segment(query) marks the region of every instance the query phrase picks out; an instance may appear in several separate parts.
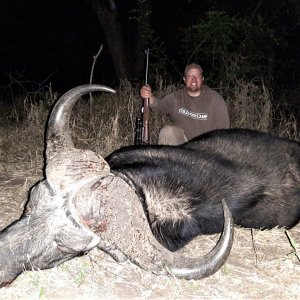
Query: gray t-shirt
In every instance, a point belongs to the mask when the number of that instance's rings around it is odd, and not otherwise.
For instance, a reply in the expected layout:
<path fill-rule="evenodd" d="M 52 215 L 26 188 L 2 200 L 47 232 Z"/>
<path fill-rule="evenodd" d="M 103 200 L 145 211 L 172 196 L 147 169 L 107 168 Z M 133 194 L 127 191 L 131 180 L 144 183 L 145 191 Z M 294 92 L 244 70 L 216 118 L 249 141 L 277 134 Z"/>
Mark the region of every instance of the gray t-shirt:
<path fill-rule="evenodd" d="M 160 100 L 156 99 L 151 106 L 151 110 L 155 113 L 168 114 L 175 125 L 183 129 L 186 135 L 189 140 L 199 135 L 212 130 L 219 129 L 225 129 L 230 127 L 230 125 L 227 107 L 224 100 L 220 94 L 204 84 L 201 89 L 201 93 L 198 97 L 193 97 L 187 94 L 185 86 L 179 90 L 167 95 Z"/>

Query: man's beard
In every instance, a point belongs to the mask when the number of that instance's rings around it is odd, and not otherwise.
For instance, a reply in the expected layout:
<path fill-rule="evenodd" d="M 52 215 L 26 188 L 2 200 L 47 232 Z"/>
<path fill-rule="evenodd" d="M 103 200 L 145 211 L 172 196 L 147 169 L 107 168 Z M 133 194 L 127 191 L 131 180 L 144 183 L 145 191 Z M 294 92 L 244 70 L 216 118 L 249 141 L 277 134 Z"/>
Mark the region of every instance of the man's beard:
<path fill-rule="evenodd" d="M 195 93 L 196 92 L 198 92 L 202 89 L 200 87 L 196 85 L 197 86 L 192 86 L 186 87 L 188 91 Z"/>

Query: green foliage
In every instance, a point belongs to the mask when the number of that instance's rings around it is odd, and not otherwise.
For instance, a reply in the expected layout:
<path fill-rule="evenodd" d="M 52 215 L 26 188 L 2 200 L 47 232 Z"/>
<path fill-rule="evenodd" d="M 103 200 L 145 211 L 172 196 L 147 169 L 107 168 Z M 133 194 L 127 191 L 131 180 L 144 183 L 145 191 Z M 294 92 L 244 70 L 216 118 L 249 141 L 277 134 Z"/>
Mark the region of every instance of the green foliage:
<path fill-rule="evenodd" d="M 194 61 L 198 62 L 204 66 L 206 70 L 210 68 L 207 62 L 210 62 L 210 66 L 216 70 L 220 71 L 221 63 L 225 55 L 229 53 L 229 47 L 233 44 L 233 40 L 238 28 L 238 23 L 234 17 L 232 18 L 226 15 L 225 12 L 209 11 L 204 18 L 200 18 L 198 22 L 184 30 L 183 31 L 184 36 L 183 41 L 183 49 L 185 60 L 188 62 Z"/>
<path fill-rule="evenodd" d="M 273 64 L 273 47 L 280 42 L 275 33 L 264 21 L 262 17 L 258 15 L 254 17 L 229 16 L 225 12 L 211 11 L 206 14 L 205 18 L 200 18 L 197 23 L 187 28 L 183 32 L 184 36 L 183 41 L 183 51 L 186 61 L 196 61 L 200 63 L 209 74 L 206 74 L 213 86 L 222 81 L 234 81 L 233 74 L 236 78 L 248 80 L 254 78 L 263 77 L 265 81 L 269 82 L 271 71 Z"/>
<path fill-rule="evenodd" d="M 226 49 L 232 44 L 233 40 L 234 34 L 237 29 L 238 24 L 235 18 L 231 18 L 224 13 L 226 12 L 209 11 L 204 19 L 200 19 L 198 23 L 186 29 L 184 33 L 185 36 L 183 40 L 184 42 L 183 46 L 185 50 L 186 56 L 188 61 L 194 60 L 199 61 L 203 59 L 203 55 L 208 56 L 205 58 L 212 58 L 212 64 L 214 64 L 215 60 L 218 59 L 221 54 L 227 51 Z"/>

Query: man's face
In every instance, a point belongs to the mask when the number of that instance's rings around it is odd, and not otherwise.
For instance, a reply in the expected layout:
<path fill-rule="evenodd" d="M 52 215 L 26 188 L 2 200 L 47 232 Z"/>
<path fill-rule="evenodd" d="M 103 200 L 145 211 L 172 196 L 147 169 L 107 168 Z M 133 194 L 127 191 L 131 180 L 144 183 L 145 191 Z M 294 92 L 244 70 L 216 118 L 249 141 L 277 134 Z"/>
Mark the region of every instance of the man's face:
<path fill-rule="evenodd" d="M 204 79 L 199 69 L 189 69 L 191 70 L 187 71 L 184 77 L 184 80 L 188 93 L 195 94 L 200 93 L 200 90 Z"/>

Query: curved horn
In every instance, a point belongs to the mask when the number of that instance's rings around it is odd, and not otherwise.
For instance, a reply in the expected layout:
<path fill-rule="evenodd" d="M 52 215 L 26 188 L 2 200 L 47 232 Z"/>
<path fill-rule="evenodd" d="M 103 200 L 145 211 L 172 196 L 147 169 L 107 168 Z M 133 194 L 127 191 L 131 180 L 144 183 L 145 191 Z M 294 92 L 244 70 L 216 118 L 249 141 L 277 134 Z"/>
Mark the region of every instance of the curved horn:
<path fill-rule="evenodd" d="M 58 100 L 53 109 L 49 118 L 48 123 L 46 139 L 47 147 L 46 151 L 46 155 L 47 159 L 51 159 L 53 157 L 59 152 L 74 148 L 70 133 L 69 122 L 71 114 L 72 109 L 79 98 L 85 94 L 90 92 L 99 91 L 103 91 L 108 92 L 115 93 L 115 90 L 105 86 L 101 85 L 91 84 L 92 85 L 87 84 L 76 87 L 67 92 Z"/>
<path fill-rule="evenodd" d="M 176 262 L 173 266 L 169 266 L 171 273 L 175 276 L 179 278 L 190 279 L 201 279 L 209 276 L 218 271 L 221 267 L 226 261 L 230 253 L 232 246 L 233 242 L 234 230 L 234 224 L 232 216 L 227 205 L 223 199 L 222 202 L 224 213 L 224 225 L 223 232 L 217 244 L 212 251 L 200 259 L 196 259 L 184 258 Z"/>

